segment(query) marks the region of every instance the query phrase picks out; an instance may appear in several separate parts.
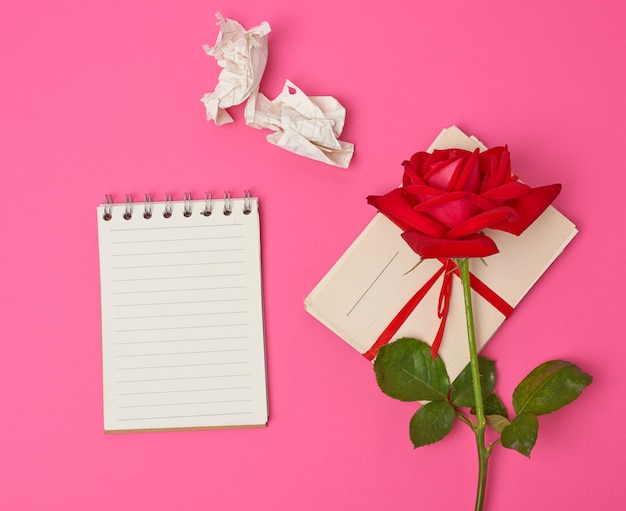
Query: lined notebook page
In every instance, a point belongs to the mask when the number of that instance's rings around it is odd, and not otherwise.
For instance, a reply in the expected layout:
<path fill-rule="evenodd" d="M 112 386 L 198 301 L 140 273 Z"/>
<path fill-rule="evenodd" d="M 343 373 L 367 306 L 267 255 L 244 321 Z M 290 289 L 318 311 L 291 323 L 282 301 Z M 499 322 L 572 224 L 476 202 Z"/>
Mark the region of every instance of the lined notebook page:
<path fill-rule="evenodd" d="M 124 219 L 127 205 L 98 206 L 101 288 L 104 418 L 104 430 L 111 432 L 189 428 L 259 426 L 268 423 L 261 279 L 260 238 L 257 198 L 245 199 L 249 213 L 244 215 L 244 199 L 228 199 L 233 213 L 224 215 L 224 200 L 212 200 L 212 215 L 204 216 L 205 201 L 171 202 L 171 217 L 165 218 L 166 203 L 153 203 L 151 219 L 144 218 L 144 204 L 134 204 L 131 219 Z M 110 220 L 103 219 L 108 209 L 111 214 Z M 184 216 L 185 206 L 191 211 L 190 216 Z"/>

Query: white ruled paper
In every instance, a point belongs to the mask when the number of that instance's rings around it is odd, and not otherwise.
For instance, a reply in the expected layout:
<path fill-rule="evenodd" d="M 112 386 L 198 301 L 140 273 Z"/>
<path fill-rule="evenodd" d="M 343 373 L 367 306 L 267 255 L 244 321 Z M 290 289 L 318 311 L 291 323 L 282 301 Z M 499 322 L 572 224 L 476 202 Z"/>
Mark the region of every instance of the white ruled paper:
<path fill-rule="evenodd" d="M 250 212 L 244 215 L 244 199 L 229 199 L 231 214 L 224 214 L 225 200 L 212 200 L 212 215 L 204 216 L 205 200 L 171 202 L 171 217 L 164 217 L 167 203 L 153 203 L 151 218 L 144 218 L 144 203 L 133 204 L 130 219 L 123 218 L 129 209 L 124 203 L 98 207 L 101 289 L 104 415 L 104 428 L 106 432 L 266 425 L 268 416 L 265 365 L 258 200 L 245 199 Z M 104 218 L 107 208 L 111 214 L 109 221 Z M 191 214 L 185 217 L 185 205 Z"/>

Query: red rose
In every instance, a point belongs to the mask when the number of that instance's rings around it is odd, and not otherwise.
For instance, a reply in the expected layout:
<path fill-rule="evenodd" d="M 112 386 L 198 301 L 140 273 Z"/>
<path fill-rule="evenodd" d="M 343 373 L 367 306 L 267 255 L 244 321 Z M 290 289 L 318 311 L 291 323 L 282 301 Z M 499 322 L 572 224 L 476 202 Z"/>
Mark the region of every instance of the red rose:
<path fill-rule="evenodd" d="M 483 152 L 457 149 L 435 150 L 432 154 L 420 151 L 403 163 L 404 171 L 402 186 L 382 196 L 369 196 L 367 200 L 404 231 L 403 238 L 421 258 L 444 258 L 483 257 L 497 253 L 498 249 L 493 240 L 482 232 L 486 228 L 495 229 L 519 235 L 536 220 L 558 195 L 561 189 L 561 184 L 532 188 L 522 183 L 511 173 L 510 154 L 506 147 L 495 147 Z"/>

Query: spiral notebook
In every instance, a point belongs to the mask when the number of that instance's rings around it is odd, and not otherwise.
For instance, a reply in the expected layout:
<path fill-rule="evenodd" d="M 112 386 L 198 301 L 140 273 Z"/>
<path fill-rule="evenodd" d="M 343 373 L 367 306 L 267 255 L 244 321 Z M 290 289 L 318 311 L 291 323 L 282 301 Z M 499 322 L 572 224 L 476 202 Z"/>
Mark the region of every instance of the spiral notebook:
<path fill-rule="evenodd" d="M 129 195 L 123 203 L 114 203 L 110 196 L 97 208 L 101 288 L 104 432 L 116 432 L 265 426 L 268 418 L 261 276 L 260 234 L 258 200 L 247 194 L 242 198 L 192 200 L 187 194 L 182 201 L 174 201 L 169 194 L 163 202 L 153 202 L 148 194 L 142 203 L 134 203 Z"/>

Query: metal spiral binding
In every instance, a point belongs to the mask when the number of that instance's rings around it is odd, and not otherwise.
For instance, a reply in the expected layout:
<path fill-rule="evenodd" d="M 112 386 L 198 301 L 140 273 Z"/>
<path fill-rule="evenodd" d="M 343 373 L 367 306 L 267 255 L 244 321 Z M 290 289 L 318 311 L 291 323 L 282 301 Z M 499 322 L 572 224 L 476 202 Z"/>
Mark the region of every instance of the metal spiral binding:
<path fill-rule="evenodd" d="M 223 214 L 227 216 L 231 214 L 232 212 L 232 206 L 231 195 L 229 191 L 224 193 L 224 205 Z"/>
<path fill-rule="evenodd" d="M 186 217 L 190 217 L 192 213 L 191 193 L 184 193 L 183 215 Z"/>
<path fill-rule="evenodd" d="M 244 200 L 243 213 L 246 215 L 250 214 L 252 210 L 251 201 L 251 195 L 249 191 L 244 191 Z"/>
<path fill-rule="evenodd" d="M 144 195 L 144 212 L 143 217 L 146 219 L 150 219 L 152 216 L 152 199 L 151 194 L 148 193 Z"/>
<path fill-rule="evenodd" d="M 172 218 L 174 211 L 174 201 L 171 193 L 165 193 L 163 204 L 163 216 L 166 218 Z M 148 219 L 152 218 L 154 211 L 154 205 L 151 193 L 145 193 L 144 197 L 143 218 Z M 111 194 L 105 194 L 103 206 L 103 220 L 108 221 L 112 220 L 113 200 Z M 128 220 L 132 219 L 134 206 L 132 194 L 125 194 L 123 219 Z M 199 213 L 203 216 L 208 217 L 213 214 L 213 209 L 214 201 L 211 193 L 204 193 L 204 209 Z M 193 202 L 191 193 L 185 192 L 183 200 L 183 216 L 188 217 L 192 216 Z M 229 190 L 224 193 L 224 204 L 222 213 L 227 216 L 233 214 L 233 201 Z M 252 197 L 250 191 L 245 190 L 243 196 L 243 206 L 242 210 L 243 214 L 248 215 L 252 212 Z"/>
<path fill-rule="evenodd" d="M 163 216 L 166 218 L 170 218 L 172 215 L 173 210 L 172 195 L 171 193 L 167 193 L 165 194 L 164 203 L 164 211 Z"/>
<path fill-rule="evenodd" d="M 125 211 L 123 217 L 126 220 L 130 220 L 132 217 L 132 211 L 133 207 L 132 196 L 131 194 L 126 194 L 125 197 Z"/>
<path fill-rule="evenodd" d="M 103 219 L 106 221 L 110 221 L 112 218 L 112 213 L 111 215 L 112 207 L 112 197 L 110 194 L 106 194 L 105 197 L 103 211 L 104 209 L 103 215 Z"/>
<path fill-rule="evenodd" d="M 207 194 L 205 191 L 204 197 L 205 203 L 205 207 L 203 211 L 202 210 L 202 214 L 206 217 L 210 216 L 212 213 L 213 204 L 211 192 Z"/>

